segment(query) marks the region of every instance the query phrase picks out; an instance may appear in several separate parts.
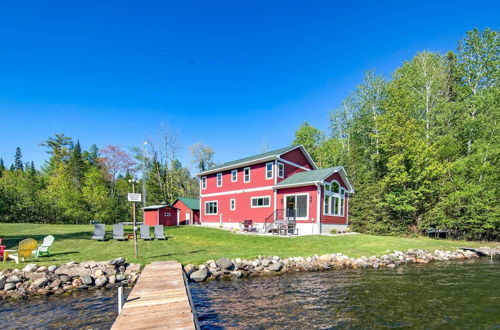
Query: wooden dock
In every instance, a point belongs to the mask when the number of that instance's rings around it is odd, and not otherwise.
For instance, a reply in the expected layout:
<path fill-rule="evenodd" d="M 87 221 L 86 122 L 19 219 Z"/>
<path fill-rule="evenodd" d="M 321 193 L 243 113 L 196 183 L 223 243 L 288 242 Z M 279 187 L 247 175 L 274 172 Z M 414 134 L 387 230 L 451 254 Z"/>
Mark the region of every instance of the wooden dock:
<path fill-rule="evenodd" d="M 121 312 L 115 321 L 111 329 L 184 329 L 198 329 L 197 322 L 190 300 L 190 297 L 181 264 L 174 261 L 167 261 L 165 262 L 154 262 L 146 266 L 142 272 L 137 283 L 132 290 L 125 303 Z"/>

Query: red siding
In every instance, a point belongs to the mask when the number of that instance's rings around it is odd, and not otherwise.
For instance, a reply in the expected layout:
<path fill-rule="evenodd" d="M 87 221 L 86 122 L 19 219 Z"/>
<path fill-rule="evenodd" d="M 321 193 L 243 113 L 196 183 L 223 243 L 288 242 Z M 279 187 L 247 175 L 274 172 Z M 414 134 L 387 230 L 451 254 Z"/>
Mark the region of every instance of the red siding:
<path fill-rule="evenodd" d="M 277 207 L 279 209 L 285 209 L 285 195 L 302 194 L 307 193 L 309 197 L 308 200 L 308 216 L 307 220 L 297 220 L 297 222 L 302 223 L 312 223 L 317 221 L 317 188 L 315 185 L 307 186 L 288 188 L 280 189 L 278 190 Z"/>
<path fill-rule="evenodd" d="M 156 225 L 173 226 L 177 225 L 177 209 L 169 207 L 164 207 L 164 208 L 153 210 L 144 210 L 144 223 L 147 225 L 152 226 Z M 170 214 L 168 216 L 165 214 Z"/>
<path fill-rule="evenodd" d="M 222 222 L 229 223 L 239 223 L 247 219 L 252 220 L 256 223 L 263 223 L 268 216 L 271 215 L 274 210 L 274 194 L 273 189 L 267 189 L 269 190 L 222 195 L 210 197 L 201 197 L 201 218 L 202 223 L 220 223 L 220 217 L 222 217 Z M 268 196 L 270 197 L 270 207 L 251 208 L 251 197 Z M 205 215 L 205 201 L 218 201 L 218 215 Z M 230 199 L 234 198 L 236 201 L 236 209 L 232 211 L 230 208 Z"/>
<path fill-rule="evenodd" d="M 312 165 L 305 156 L 300 148 L 298 148 L 282 155 L 281 158 L 289 161 L 306 168 L 313 169 Z M 277 181 L 278 183 L 290 176 L 296 173 L 304 171 L 304 170 L 296 166 L 285 163 L 284 162 L 285 174 L 284 178 L 278 178 Z"/>
<path fill-rule="evenodd" d="M 158 223 L 158 210 L 144 210 L 144 224 L 151 226 L 157 225 Z"/>
<path fill-rule="evenodd" d="M 324 181 L 329 182 L 333 180 L 337 180 L 342 188 L 346 189 L 346 195 L 344 207 L 344 216 L 334 216 L 324 215 L 324 187 L 321 187 L 321 222 L 325 224 L 347 224 L 348 204 L 349 204 L 348 197 L 347 188 L 344 182 L 338 173 L 334 173 Z"/>

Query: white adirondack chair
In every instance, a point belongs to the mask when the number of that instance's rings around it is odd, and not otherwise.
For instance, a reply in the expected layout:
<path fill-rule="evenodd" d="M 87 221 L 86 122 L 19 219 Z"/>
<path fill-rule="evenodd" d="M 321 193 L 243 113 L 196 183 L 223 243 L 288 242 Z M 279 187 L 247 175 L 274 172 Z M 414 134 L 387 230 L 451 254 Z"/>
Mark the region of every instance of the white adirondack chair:
<path fill-rule="evenodd" d="M 49 250 L 54 241 L 54 236 L 50 235 L 49 235 L 45 237 L 42 244 L 39 248 L 32 253 L 34 253 L 36 258 L 37 258 L 40 256 L 50 256 L 50 254 Z"/>

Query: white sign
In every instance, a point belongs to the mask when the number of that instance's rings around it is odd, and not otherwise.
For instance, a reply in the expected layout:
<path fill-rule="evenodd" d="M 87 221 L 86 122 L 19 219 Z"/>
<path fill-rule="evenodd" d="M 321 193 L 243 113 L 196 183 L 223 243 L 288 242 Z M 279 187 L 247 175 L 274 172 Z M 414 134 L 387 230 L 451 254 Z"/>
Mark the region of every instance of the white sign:
<path fill-rule="evenodd" d="M 141 199 L 141 194 L 137 193 L 128 193 L 127 198 L 128 196 L 128 201 L 133 202 L 141 202 L 142 198 Z"/>

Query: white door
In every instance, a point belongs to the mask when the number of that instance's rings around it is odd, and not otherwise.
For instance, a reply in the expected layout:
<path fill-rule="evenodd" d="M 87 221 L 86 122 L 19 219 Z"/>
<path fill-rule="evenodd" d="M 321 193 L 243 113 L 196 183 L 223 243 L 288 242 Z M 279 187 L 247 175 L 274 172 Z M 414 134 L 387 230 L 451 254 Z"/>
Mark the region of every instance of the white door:
<path fill-rule="evenodd" d="M 189 225 L 190 224 L 190 220 L 191 214 L 190 212 L 186 212 L 186 225 Z"/>

